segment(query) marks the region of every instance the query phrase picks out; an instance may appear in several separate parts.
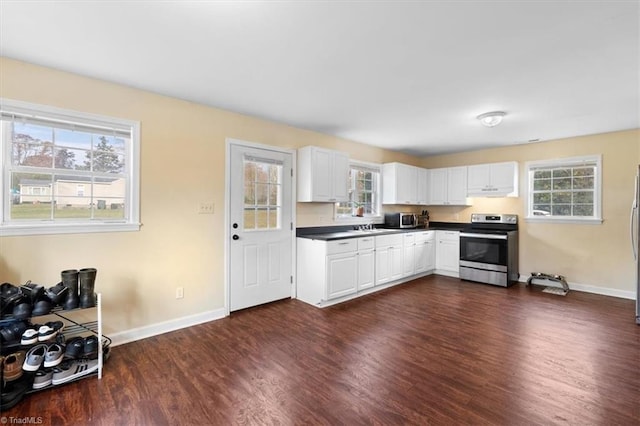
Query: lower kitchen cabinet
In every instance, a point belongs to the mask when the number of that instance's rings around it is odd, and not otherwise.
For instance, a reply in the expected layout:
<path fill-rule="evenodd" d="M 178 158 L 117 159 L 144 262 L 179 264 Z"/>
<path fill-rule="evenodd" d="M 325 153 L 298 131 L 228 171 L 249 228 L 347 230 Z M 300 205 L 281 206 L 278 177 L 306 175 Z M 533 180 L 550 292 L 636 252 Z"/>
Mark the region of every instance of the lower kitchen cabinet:
<path fill-rule="evenodd" d="M 297 238 L 297 297 L 301 300 L 314 305 L 320 305 L 327 301 L 354 294 L 358 291 L 369 288 L 374 287 L 374 237 L 366 237 L 329 241 L 315 240 L 304 238 Z"/>
<path fill-rule="evenodd" d="M 375 285 L 380 285 L 395 281 L 403 277 L 403 259 L 404 255 L 403 248 L 403 236 L 399 234 L 375 236 Z"/>
<path fill-rule="evenodd" d="M 459 260 L 460 253 L 459 231 L 436 231 L 436 273 L 457 277 L 459 276 Z"/>
<path fill-rule="evenodd" d="M 428 272 L 435 269 L 436 250 L 435 243 L 435 231 L 421 231 L 415 233 L 415 273 L 416 275 Z"/>
<path fill-rule="evenodd" d="M 375 264 L 374 237 L 369 237 L 365 238 L 359 238 L 358 243 L 357 262 L 358 266 L 357 287 L 357 291 L 359 291 L 374 287 L 375 283 Z"/>
<path fill-rule="evenodd" d="M 405 282 L 432 272 L 453 276 L 458 275 L 459 243 L 459 233 L 454 231 L 415 230 L 415 232 L 399 233 L 326 241 L 307 238 L 297 238 L 297 298 L 307 303 L 318 306 L 326 306 L 389 286 Z"/>
<path fill-rule="evenodd" d="M 357 292 L 358 268 L 358 259 L 357 252 L 351 252 L 351 253 L 332 255 L 326 257 L 327 278 L 326 283 L 327 300 L 351 294 Z"/>

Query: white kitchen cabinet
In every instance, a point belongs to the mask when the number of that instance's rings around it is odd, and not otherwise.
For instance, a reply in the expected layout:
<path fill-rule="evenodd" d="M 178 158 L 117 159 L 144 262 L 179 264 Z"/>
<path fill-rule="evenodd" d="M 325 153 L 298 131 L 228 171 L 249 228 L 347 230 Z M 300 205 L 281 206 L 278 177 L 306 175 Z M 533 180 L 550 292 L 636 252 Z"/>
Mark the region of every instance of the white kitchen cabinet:
<path fill-rule="evenodd" d="M 454 167 L 434 169 L 429 169 L 429 205 L 470 205 L 470 201 L 467 198 L 467 166 L 460 166 Z"/>
<path fill-rule="evenodd" d="M 460 250 L 459 231 L 446 231 L 436 230 L 436 273 L 457 277 L 459 274 L 459 264 Z"/>
<path fill-rule="evenodd" d="M 349 156 L 345 153 L 312 146 L 307 146 L 297 150 L 297 202 L 335 202 L 348 201 L 349 195 Z"/>
<path fill-rule="evenodd" d="M 327 241 L 304 238 L 297 238 L 297 297 L 301 300 L 314 305 L 320 305 L 328 301 L 342 297 L 352 295 L 360 291 L 374 286 L 375 269 L 374 264 L 374 236 Z"/>
<path fill-rule="evenodd" d="M 467 185 L 467 195 L 470 197 L 518 197 L 518 163 L 514 161 L 510 162 L 494 163 L 468 166 Z"/>
<path fill-rule="evenodd" d="M 382 204 L 421 205 L 427 204 L 428 185 L 428 170 L 413 166 L 395 162 L 383 164 L 382 171 L 383 182 L 382 189 Z"/>
<path fill-rule="evenodd" d="M 327 272 L 327 300 L 329 300 L 355 293 L 357 291 L 358 275 L 358 259 L 357 252 L 349 252 L 351 253 L 333 255 L 327 256 L 326 262 Z"/>
<path fill-rule="evenodd" d="M 429 170 L 422 168 L 417 168 L 417 200 L 416 204 L 421 205 L 427 205 L 429 202 Z"/>
<path fill-rule="evenodd" d="M 435 231 L 421 231 L 415 233 L 415 268 L 414 270 L 416 275 L 424 273 L 435 269 Z"/>
<path fill-rule="evenodd" d="M 415 274 L 416 259 L 415 258 L 416 249 L 415 242 L 415 233 L 408 233 L 403 235 L 403 271 L 402 276 L 404 277 L 411 276 Z"/>
<path fill-rule="evenodd" d="M 375 253 L 374 246 L 375 248 L 374 237 L 358 238 L 358 267 L 357 290 L 359 291 L 374 287 L 375 283 Z"/>
<path fill-rule="evenodd" d="M 379 285 L 395 281 L 403 277 L 403 238 L 402 234 L 393 234 L 389 235 L 375 236 L 375 285 Z"/>

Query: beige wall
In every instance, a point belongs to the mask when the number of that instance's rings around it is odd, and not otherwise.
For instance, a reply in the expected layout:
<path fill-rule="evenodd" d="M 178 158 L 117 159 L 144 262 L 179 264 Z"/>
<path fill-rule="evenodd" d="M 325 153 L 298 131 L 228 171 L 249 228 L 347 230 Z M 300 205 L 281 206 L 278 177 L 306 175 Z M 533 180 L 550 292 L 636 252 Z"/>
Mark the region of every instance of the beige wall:
<path fill-rule="evenodd" d="M 473 206 L 465 208 L 455 207 L 430 207 L 432 220 L 469 222 L 472 212 L 517 213 L 520 217 L 520 273 L 525 276 L 534 271 L 538 271 L 565 275 L 568 281 L 580 284 L 630 292 L 635 291 L 635 275 L 629 237 L 629 216 L 634 187 L 634 180 L 640 156 L 640 130 L 627 131 L 595 135 L 449 155 L 423 158 L 422 166 L 427 168 L 475 164 L 515 160 L 519 163 L 520 177 L 520 198 L 475 198 Z M 529 161 L 578 156 L 602 153 L 603 185 L 603 223 L 599 225 L 555 224 L 529 223 L 523 219 L 526 207 L 526 194 L 525 163 Z"/>
<path fill-rule="evenodd" d="M 420 159 L 320 134 L 122 86 L 7 59 L 0 57 L 0 97 L 141 121 L 141 231 L 119 233 L 8 237 L 0 238 L 0 280 L 21 283 L 29 279 L 48 286 L 56 283 L 63 268 L 98 267 L 97 290 L 103 293 L 106 333 L 113 333 L 216 309 L 224 305 L 223 262 L 225 139 L 232 138 L 290 148 L 317 145 L 349 152 L 354 159 L 379 163 L 393 161 L 432 167 L 511 160 L 519 161 L 522 175 L 524 161 L 596 153 L 603 153 L 604 185 L 604 224 L 595 226 L 522 224 L 521 255 L 521 272 L 541 271 L 565 274 L 570 281 L 632 292 L 633 270 L 627 231 L 634 173 L 640 154 L 638 130 L 461 154 Z M 524 197 L 515 199 L 477 199 L 473 208 L 433 207 L 432 220 L 468 221 L 471 211 L 524 213 Z M 299 203 L 297 207 L 298 227 L 332 223 L 333 211 L 329 204 Z M 202 201 L 214 201 L 215 215 L 197 215 L 197 206 Z M 176 286 L 184 286 L 185 299 L 175 300 Z"/>
<path fill-rule="evenodd" d="M 0 97 L 141 121 L 141 230 L 137 232 L 72 235 L 4 237 L 0 239 L 0 280 L 19 284 L 27 280 L 49 286 L 59 281 L 61 269 L 98 267 L 97 290 L 103 293 L 105 324 L 108 334 L 217 309 L 223 307 L 224 210 L 225 160 L 225 138 L 232 138 L 289 148 L 317 145 L 349 152 L 354 159 L 375 162 L 399 161 L 417 165 L 418 159 L 320 134 L 122 86 L 7 59 L 0 58 Z M 298 227 L 332 223 L 333 206 L 326 204 L 297 204 Z M 200 201 L 214 201 L 215 215 L 199 215 L 196 210 Z M 184 300 L 175 300 L 176 286 L 184 286 Z"/>

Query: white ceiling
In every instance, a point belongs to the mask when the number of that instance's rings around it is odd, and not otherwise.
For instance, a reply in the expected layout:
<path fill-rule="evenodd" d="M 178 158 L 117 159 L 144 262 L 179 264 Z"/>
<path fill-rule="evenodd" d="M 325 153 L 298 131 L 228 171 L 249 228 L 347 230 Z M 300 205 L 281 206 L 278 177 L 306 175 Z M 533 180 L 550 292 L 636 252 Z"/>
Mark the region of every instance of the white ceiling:
<path fill-rule="evenodd" d="M 415 155 L 429 155 L 605 132 L 640 127 L 640 1 L 628 1 L 243 1 L 0 1 L 0 55 L 110 81 Z M 508 113 L 500 127 L 483 128 L 475 116 L 495 109 Z"/>

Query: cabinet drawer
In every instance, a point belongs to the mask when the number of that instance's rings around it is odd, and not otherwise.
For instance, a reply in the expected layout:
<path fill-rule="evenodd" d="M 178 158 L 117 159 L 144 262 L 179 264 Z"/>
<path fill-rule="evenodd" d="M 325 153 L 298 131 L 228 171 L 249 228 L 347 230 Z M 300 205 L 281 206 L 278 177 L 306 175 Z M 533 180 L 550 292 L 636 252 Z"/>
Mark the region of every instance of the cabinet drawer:
<path fill-rule="evenodd" d="M 353 251 L 353 252 L 357 251 L 358 245 L 357 239 L 354 238 L 350 239 L 346 239 L 331 241 L 327 242 L 327 255 L 337 254 L 349 252 Z"/>
<path fill-rule="evenodd" d="M 403 234 L 392 234 L 390 235 L 381 235 L 375 237 L 375 244 L 376 248 L 378 247 L 399 246 L 403 246 Z"/>
<path fill-rule="evenodd" d="M 417 232 L 413 235 L 415 235 L 415 242 L 418 243 L 427 241 L 432 240 L 434 240 L 435 236 L 435 231 L 424 231 L 422 232 Z"/>
<path fill-rule="evenodd" d="M 358 251 L 370 249 L 373 249 L 375 244 L 374 243 L 374 237 L 367 237 L 363 238 L 358 238 L 357 241 L 357 247 Z"/>
<path fill-rule="evenodd" d="M 458 241 L 459 239 L 459 231 L 437 231 L 437 238 L 440 240 L 454 241 Z"/>
<path fill-rule="evenodd" d="M 408 233 L 403 235 L 403 244 L 406 245 L 411 245 L 415 244 L 415 234 L 413 233 Z"/>

